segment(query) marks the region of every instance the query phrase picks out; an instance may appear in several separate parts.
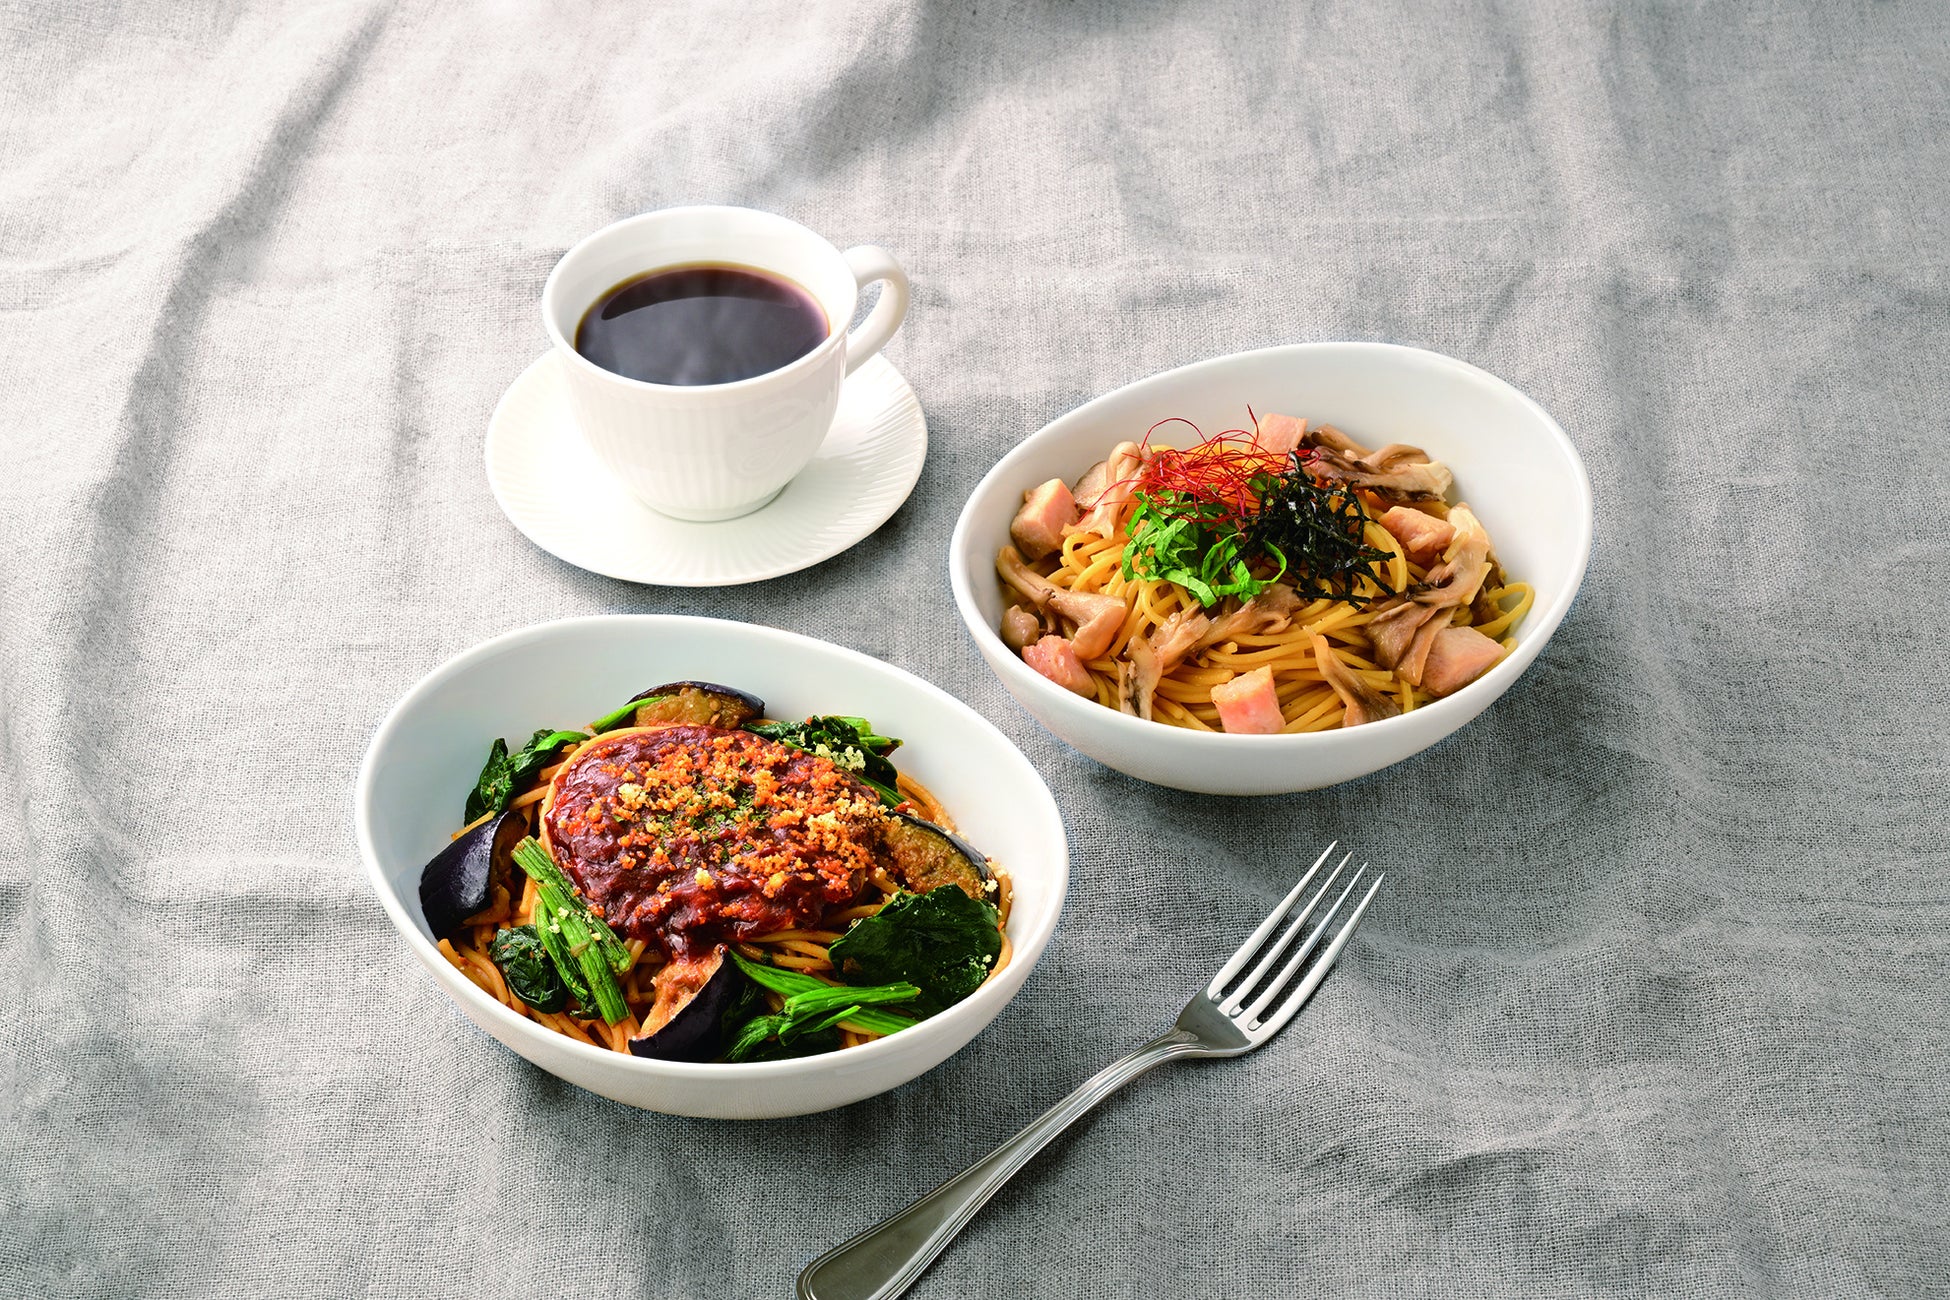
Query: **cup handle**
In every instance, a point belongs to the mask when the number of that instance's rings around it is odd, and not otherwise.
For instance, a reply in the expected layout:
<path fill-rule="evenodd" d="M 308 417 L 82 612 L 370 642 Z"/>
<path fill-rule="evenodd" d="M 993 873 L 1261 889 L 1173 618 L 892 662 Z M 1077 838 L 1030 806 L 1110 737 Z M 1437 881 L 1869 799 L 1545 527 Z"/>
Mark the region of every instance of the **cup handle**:
<path fill-rule="evenodd" d="M 849 375 L 889 341 L 903 322 L 909 302 L 909 283 L 904 271 L 890 253 L 878 246 L 864 245 L 847 249 L 843 256 L 861 288 L 880 280 L 884 286 L 880 296 L 865 320 L 848 335 L 846 371 Z"/>

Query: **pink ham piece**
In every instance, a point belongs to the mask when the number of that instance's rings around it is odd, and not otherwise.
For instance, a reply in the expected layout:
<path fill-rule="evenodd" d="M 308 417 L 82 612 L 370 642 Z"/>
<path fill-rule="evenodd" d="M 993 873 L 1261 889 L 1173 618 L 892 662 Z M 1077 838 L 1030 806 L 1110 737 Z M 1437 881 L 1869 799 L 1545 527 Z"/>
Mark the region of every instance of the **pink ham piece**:
<path fill-rule="evenodd" d="M 1306 432 L 1306 421 L 1275 413 L 1260 417 L 1254 439 L 1255 444 L 1263 451 L 1286 457 L 1299 447 Z"/>
<path fill-rule="evenodd" d="M 1127 607 L 1120 598 L 1099 593 L 1085 593 L 1056 588 L 1050 598 L 1050 605 L 1059 613 L 1077 624 L 1077 629 L 1071 639 L 1074 651 L 1078 658 L 1087 660 L 1100 658 L 1109 649 L 1125 621 Z"/>
<path fill-rule="evenodd" d="M 1095 689 L 1093 679 L 1068 639 L 1053 635 L 1044 637 L 1022 650 L 1023 658 L 1035 671 L 1068 690 L 1085 697 L 1094 697 Z"/>
<path fill-rule="evenodd" d="M 1261 667 L 1212 688 L 1212 699 L 1218 710 L 1223 728 L 1228 734 L 1277 734 L 1284 724 L 1270 667 Z"/>
<path fill-rule="evenodd" d="M 1393 506 L 1380 516 L 1378 522 L 1400 541 L 1408 558 L 1425 568 L 1434 562 L 1448 546 L 1455 536 L 1455 525 L 1409 506 Z"/>
<path fill-rule="evenodd" d="M 1050 554 L 1060 548 L 1065 529 L 1078 519 L 1078 507 L 1068 485 L 1061 478 L 1054 478 L 1024 493 L 1024 502 L 1010 525 L 1011 536 L 1023 555 L 1032 561 Z"/>
<path fill-rule="evenodd" d="M 1473 681 L 1503 657 L 1504 647 L 1472 627 L 1445 627 L 1434 635 L 1423 672 L 1421 687 L 1439 698 L 1450 694 Z"/>

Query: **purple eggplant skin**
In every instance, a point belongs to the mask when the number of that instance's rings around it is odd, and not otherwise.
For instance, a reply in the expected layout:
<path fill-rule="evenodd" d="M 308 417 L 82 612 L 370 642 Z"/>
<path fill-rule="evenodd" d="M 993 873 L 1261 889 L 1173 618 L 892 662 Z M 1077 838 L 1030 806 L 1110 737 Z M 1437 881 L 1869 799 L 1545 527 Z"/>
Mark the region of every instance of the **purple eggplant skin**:
<path fill-rule="evenodd" d="M 700 681 L 679 681 L 665 684 L 640 693 L 631 699 L 647 701 L 635 714 L 634 722 L 638 727 L 667 724 L 716 726 L 725 729 L 735 729 L 764 716 L 764 703 L 760 698 L 737 689 Z"/>
<path fill-rule="evenodd" d="M 990 898 L 992 877 L 986 858 L 959 836 L 938 825 L 905 813 L 895 813 L 881 825 L 880 857 L 891 875 L 912 893 L 926 893 L 947 883 L 957 885 L 971 897 L 984 902 Z"/>
<path fill-rule="evenodd" d="M 708 1062 L 722 1055 L 726 1047 L 723 1022 L 727 1012 L 738 999 L 746 979 L 722 946 L 702 957 L 689 959 L 700 966 L 709 966 L 709 973 L 698 988 L 662 1025 L 647 1034 L 628 1040 L 629 1051 L 639 1057 L 670 1061 Z"/>
<path fill-rule="evenodd" d="M 488 907 L 495 879 L 509 879 L 514 848 L 527 833 L 527 821 L 522 811 L 510 809 L 450 842 L 424 867 L 419 890 L 423 911 L 435 940 L 453 938 L 469 918 Z"/>

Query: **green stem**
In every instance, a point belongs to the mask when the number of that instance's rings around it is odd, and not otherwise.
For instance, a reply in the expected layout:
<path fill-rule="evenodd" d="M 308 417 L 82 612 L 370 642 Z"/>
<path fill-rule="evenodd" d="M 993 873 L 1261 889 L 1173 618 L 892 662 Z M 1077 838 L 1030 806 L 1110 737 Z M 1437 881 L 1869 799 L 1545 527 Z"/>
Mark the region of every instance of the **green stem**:
<path fill-rule="evenodd" d="M 518 844 L 513 853 L 514 862 L 538 885 L 538 892 L 558 909 L 576 912 L 599 946 L 603 957 L 612 971 L 619 975 L 627 972 L 635 962 L 628 949 L 601 918 L 597 917 L 575 891 L 574 886 L 536 839 L 528 836 Z"/>
<path fill-rule="evenodd" d="M 730 954 L 741 971 L 759 985 L 788 999 L 801 994 L 832 990 L 836 987 L 806 974 L 750 961 L 734 951 Z M 850 1016 L 840 1024 L 845 1028 L 871 1036 L 885 1036 L 911 1027 L 918 1022 L 907 1016 L 866 1008 Z M 859 1001 L 858 994 L 865 990 L 851 990 L 855 1002 Z"/>

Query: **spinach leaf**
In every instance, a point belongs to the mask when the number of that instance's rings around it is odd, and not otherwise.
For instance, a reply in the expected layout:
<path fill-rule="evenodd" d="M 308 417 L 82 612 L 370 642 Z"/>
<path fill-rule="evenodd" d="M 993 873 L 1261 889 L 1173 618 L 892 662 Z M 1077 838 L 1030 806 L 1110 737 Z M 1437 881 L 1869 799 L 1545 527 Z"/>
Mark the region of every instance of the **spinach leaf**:
<path fill-rule="evenodd" d="M 913 1002 L 922 990 L 905 982 L 866 988 L 830 985 L 809 975 L 750 961 L 734 951 L 730 955 L 747 977 L 753 1000 L 727 1011 L 724 1024 L 735 1025 L 749 1012 L 762 1010 L 761 987 L 785 998 L 780 1012 L 754 1015 L 737 1029 L 723 1059 L 730 1062 L 784 1058 L 835 1049 L 839 1046 L 838 1029 L 843 1024 L 858 1032 L 883 1035 L 913 1026 L 914 1019 L 877 1009 L 881 1005 Z"/>
<path fill-rule="evenodd" d="M 744 1025 L 723 1058 L 728 1063 L 783 1059 L 816 1054 L 837 1049 L 841 1045 L 837 1024 L 846 1018 L 848 1008 L 822 1018 L 794 1018 L 783 1014 L 759 1016 Z"/>
<path fill-rule="evenodd" d="M 510 755 L 505 740 L 495 740 L 474 789 L 466 800 L 465 819 L 470 823 L 488 814 L 502 812 L 513 798 L 518 787 L 527 783 L 548 764 L 555 751 L 565 744 L 587 740 L 585 732 L 537 730 L 520 750 Z"/>
<path fill-rule="evenodd" d="M 1002 950 L 998 910 L 991 904 L 971 898 L 956 885 L 943 885 L 924 894 L 901 894 L 874 915 L 858 921 L 829 947 L 829 957 L 847 980 L 874 985 L 904 982 L 919 986 L 923 994 L 913 1005 L 922 1015 L 931 1015 L 966 998 L 987 978 Z"/>
<path fill-rule="evenodd" d="M 782 1015 L 760 1015 L 745 1023 L 734 1038 L 724 1057 L 725 1062 L 736 1063 L 752 1059 L 753 1055 L 767 1043 L 776 1038 L 784 1027 L 787 1018 Z"/>
<path fill-rule="evenodd" d="M 512 783 L 508 774 L 508 750 L 505 740 L 497 738 L 492 745 L 486 762 L 477 780 L 475 788 L 469 792 L 465 806 L 465 820 L 470 823 L 497 809 L 496 799 L 502 808 L 511 797 Z"/>
<path fill-rule="evenodd" d="M 544 1013 L 559 1011 L 567 1004 L 568 992 L 533 925 L 498 929 L 488 952 L 507 982 L 511 992 L 530 1008 Z"/>
<path fill-rule="evenodd" d="M 824 756 L 873 788 L 888 807 L 898 806 L 905 799 L 897 790 L 898 773 L 887 757 L 902 741 L 878 735 L 866 719 L 835 716 L 813 716 L 800 723 L 758 722 L 747 724 L 747 730 L 804 751 Z"/>

